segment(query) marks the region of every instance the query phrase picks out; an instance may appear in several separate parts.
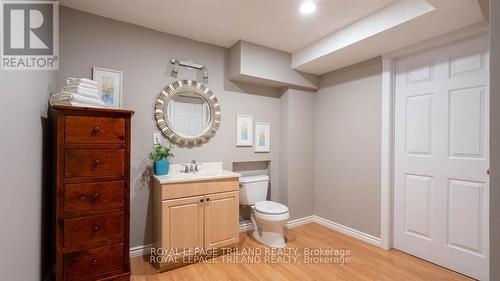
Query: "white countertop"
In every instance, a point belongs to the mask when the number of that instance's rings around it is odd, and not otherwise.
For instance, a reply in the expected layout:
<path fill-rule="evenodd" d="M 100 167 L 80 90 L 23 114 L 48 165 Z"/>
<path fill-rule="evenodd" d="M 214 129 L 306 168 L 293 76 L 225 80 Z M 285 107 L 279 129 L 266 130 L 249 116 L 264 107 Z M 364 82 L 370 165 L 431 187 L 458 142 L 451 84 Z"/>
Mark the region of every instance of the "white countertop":
<path fill-rule="evenodd" d="M 225 170 L 222 167 L 222 162 L 208 162 L 202 163 L 199 167 L 199 172 L 193 173 L 183 173 L 184 169 L 181 164 L 174 164 L 170 165 L 170 169 L 169 174 L 165 175 L 159 176 L 154 175 L 154 178 L 161 184 L 165 184 L 183 182 L 197 181 L 218 179 L 240 177 L 240 174 Z"/>

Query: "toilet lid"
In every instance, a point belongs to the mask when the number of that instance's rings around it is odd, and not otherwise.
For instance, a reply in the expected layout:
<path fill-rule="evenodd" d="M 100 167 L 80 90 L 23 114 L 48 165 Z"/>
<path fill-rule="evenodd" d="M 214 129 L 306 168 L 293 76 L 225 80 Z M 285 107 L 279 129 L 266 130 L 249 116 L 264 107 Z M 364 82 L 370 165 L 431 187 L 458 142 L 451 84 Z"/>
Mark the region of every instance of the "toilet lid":
<path fill-rule="evenodd" d="M 266 214 L 282 214 L 288 212 L 288 207 L 282 204 L 276 202 L 270 201 L 261 201 L 256 203 L 255 203 L 254 207 L 258 212 Z"/>

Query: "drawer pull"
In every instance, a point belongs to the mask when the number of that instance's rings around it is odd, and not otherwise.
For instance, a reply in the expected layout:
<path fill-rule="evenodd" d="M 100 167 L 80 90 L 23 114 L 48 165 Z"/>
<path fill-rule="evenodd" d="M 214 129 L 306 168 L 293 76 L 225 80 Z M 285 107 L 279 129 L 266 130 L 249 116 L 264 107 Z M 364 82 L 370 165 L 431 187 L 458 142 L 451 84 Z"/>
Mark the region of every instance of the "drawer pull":
<path fill-rule="evenodd" d="M 96 232 L 100 230 L 100 225 L 97 223 L 93 225 L 92 228 L 93 232 Z"/>
<path fill-rule="evenodd" d="M 207 203 L 209 200 L 210 202 L 210 198 L 206 198 Z"/>
<path fill-rule="evenodd" d="M 97 167 L 98 166 L 101 164 L 101 161 L 97 159 L 93 161 L 93 165 Z"/>
<path fill-rule="evenodd" d="M 96 258 L 94 258 L 91 262 L 92 267 L 96 267 L 98 263 L 98 259 Z"/>
<path fill-rule="evenodd" d="M 97 192 L 95 192 L 93 196 L 92 195 L 93 200 L 97 200 L 99 198 L 100 194 Z"/>
<path fill-rule="evenodd" d="M 203 203 L 204 201 L 204 199 L 200 199 L 200 202 Z"/>
<path fill-rule="evenodd" d="M 93 134 L 95 135 L 99 133 L 101 129 L 99 126 L 97 126 L 93 128 Z"/>

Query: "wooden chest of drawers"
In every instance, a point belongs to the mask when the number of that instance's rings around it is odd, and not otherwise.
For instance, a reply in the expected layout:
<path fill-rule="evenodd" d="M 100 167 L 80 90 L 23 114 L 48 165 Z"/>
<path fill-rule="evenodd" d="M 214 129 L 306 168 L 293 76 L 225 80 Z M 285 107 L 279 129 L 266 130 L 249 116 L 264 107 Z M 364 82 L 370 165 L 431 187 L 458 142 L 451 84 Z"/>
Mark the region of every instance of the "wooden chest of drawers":
<path fill-rule="evenodd" d="M 51 122 L 53 130 L 54 154 L 53 170 L 54 174 L 54 187 L 53 191 L 54 201 L 53 211 L 55 240 L 55 270 L 56 280 L 129 280 L 130 272 L 129 250 L 130 182 L 130 130 L 132 111 L 124 110 L 100 109 L 60 106 L 54 106 L 51 110 Z"/>

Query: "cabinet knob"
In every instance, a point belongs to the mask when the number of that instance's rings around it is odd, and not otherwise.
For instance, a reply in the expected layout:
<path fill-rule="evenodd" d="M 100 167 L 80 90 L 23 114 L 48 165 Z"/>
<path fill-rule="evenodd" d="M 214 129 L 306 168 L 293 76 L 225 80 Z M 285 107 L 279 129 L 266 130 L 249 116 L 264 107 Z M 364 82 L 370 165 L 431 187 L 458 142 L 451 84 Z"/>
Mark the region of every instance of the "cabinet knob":
<path fill-rule="evenodd" d="M 200 202 L 204 202 L 204 199 L 200 199 Z"/>
<path fill-rule="evenodd" d="M 99 231 L 100 227 L 101 226 L 97 223 L 95 223 L 92 227 L 93 232 L 95 232 Z"/>
<path fill-rule="evenodd" d="M 99 259 L 95 258 L 91 261 L 91 265 L 94 267 L 98 264 L 98 260 Z"/>
<path fill-rule="evenodd" d="M 100 194 L 97 192 L 96 191 L 92 197 L 95 201 L 96 200 L 99 198 Z"/>
<path fill-rule="evenodd" d="M 101 161 L 97 159 L 93 161 L 93 165 L 95 166 L 99 166 L 101 163 Z"/>
<path fill-rule="evenodd" d="M 93 128 L 93 133 L 96 134 L 100 132 L 101 129 L 98 125 Z"/>
<path fill-rule="evenodd" d="M 210 202 L 210 198 L 206 198 L 207 203 L 209 200 Z"/>

